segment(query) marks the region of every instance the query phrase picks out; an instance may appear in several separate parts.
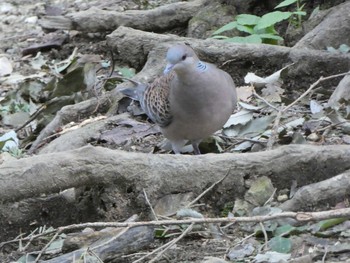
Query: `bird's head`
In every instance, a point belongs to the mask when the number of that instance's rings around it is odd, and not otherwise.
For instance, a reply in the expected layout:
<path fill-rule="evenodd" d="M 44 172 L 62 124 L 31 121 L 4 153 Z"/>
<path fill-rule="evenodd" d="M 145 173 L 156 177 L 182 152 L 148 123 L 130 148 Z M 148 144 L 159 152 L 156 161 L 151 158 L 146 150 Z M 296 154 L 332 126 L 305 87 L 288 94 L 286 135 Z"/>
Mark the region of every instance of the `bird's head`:
<path fill-rule="evenodd" d="M 169 48 L 169 49 L 166 56 L 167 63 L 168 63 L 164 71 L 165 74 L 169 73 L 172 69 L 173 70 L 178 73 L 186 72 L 189 69 L 194 66 L 196 66 L 199 60 L 197 56 L 192 48 L 184 44 L 178 44 Z"/>

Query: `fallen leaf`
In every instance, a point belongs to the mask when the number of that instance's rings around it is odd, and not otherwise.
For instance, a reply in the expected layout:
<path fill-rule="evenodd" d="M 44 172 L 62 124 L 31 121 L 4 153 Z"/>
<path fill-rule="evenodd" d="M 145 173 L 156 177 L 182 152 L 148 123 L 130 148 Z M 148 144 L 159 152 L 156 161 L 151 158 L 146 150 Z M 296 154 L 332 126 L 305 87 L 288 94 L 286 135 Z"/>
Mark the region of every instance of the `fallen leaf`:
<path fill-rule="evenodd" d="M 301 117 L 303 118 L 299 118 L 291 121 L 287 123 L 283 124 L 283 127 L 280 127 L 278 130 L 278 132 L 280 132 L 284 129 L 290 130 L 294 130 L 293 129 L 303 125 L 305 121 L 305 118 Z"/>
<path fill-rule="evenodd" d="M 254 144 L 250 141 L 245 141 L 239 144 L 235 147 L 234 146 L 233 151 L 237 151 L 238 152 L 242 151 L 246 151 L 250 149 L 253 145 Z"/>
<path fill-rule="evenodd" d="M 8 151 L 13 148 L 18 148 L 19 142 L 16 132 L 13 130 L 10 131 L 6 133 L 1 136 L 0 137 L 0 142 L 5 142 L 1 144 L 0 150 L 4 151 Z"/>
<path fill-rule="evenodd" d="M 253 119 L 252 119 L 245 124 L 243 125 L 239 124 L 230 126 L 229 128 L 224 128 L 223 130 L 223 134 L 227 136 L 232 137 L 238 136 L 241 137 L 252 138 L 262 134 L 265 134 L 267 132 L 266 129 L 275 118 L 275 116 L 271 115 Z"/>
<path fill-rule="evenodd" d="M 30 65 L 31 65 L 33 69 L 38 70 L 40 70 L 47 62 L 47 60 L 45 60 L 43 54 L 42 56 L 41 52 L 38 52 L 36 56 L 30 61 Z"/>
<path fill-rule="evenodd" d="M 47 74 L 44 72 L 39 72 L 39 73 L 26 76 L 24 76 L 18 73 L 11 74 L 10 76 L 0 78 L 0 83 L 2 83 L 4 85 L 10 85 L 17 84 L 24 81 L 28 79 L 41 79 Z"/>
<path fill-rule="evenodd" d="M 275 82 L 273 83 L 265 85 L 267 86 L 261 91 L 262 93 L 262 95 L 267 101 L 272 102 L 281 102 L 281 96 L 284 92 L 284 89 L 281 88 L 281 83 Z"/>
<path fill-rule="evenodd" d="M 12 64 L 7 57 L 0 57 L 0 77 L 3 76 L 11 74 L 13 70 Z"/>
<path fill-rule="evenodd" d="M 242 87 L 236 87 L 237 95 L 238 100 L 243 101 L 249 102 L 252 95 L 254 91 L 254 90 L 253 86 L 240 86 Z"/>
<path fill-rule="evenodd" d="M 263 108 L 265 106 L 256 106 L 246 103 L 242 102 L 238 102 L 238 103 L 242 108 L 252 111 L 257 111 Z"/>
<path fill-rule="evenodd" d="M 246 84 L 252 84 L 254 87 L 261 88 L 267 85 L 268 84 L 273 84 L 280 81 L 280 77 L 284 70 L 293 65 L 294 65 L 294 63 L 286 66 L 280 70 L 274 73 L 267 77 L 263 78 L 258 76 L 253 73 L 249 72 L 245 77 L 244 79 Z"/>
<path fill-rule="evenodd" d="M 290 252 L 292 247 L 292 243 L 290 239 L 285 237 L 277 236 L 278 237 L 274 237 L 268 241 L 268 244 L 271 249 L 272 250 L 281 253 L 288 253 Z"/>
<path fill-rule="evenodd" d="M 232 261 L 239 260 L 243 260 L 245 257 L 250 256 L 252 255 L 255 250 L 255 249 L 252 244 L 248 243 L 244 244 L 241 244 L 234 247 L 230 249 L 227 255 L 228 258 Z"/>
<path fill-rule="evenodd" d="M 269 251 L 264 254 L 257 254 L 255 257 L 255 262 L 259 263 L 262 262 L 277 263 L 281 262 L 285 262 L 291 258 L 291 254 L 288 254 L 280 253 L 272 251 Z"/>
<path fill-rule="evenodd" d="M 251 111 L 243 109 L 243 110 L 231 115 L 230 117 L 223 127 L 226 128 L 228 128 L 233 125 L 237 125 L 239 124 L 243 125 L 250 121 L 252 118 L 253 120 L 253 114 Z"/>
<path fill-rule="evenodd" d="M 315 114 L 323 111 L 323 107 L 315 100 L 311 100 L 310 103 L 310 109 L 312 114 Z"/>
<path fill-rule="evenodd" d="M 147 123 L 139 122 L 135 120 L 129 119 L 122 119 L 116 123 L 118 126 L 108 131 L 102 133 L 100 139 L 109 143 L 119 145 L 123 144 L 133 139 L 140 139 L 153 134 L 157 134 L 159 131 L 157 126 Z"/>

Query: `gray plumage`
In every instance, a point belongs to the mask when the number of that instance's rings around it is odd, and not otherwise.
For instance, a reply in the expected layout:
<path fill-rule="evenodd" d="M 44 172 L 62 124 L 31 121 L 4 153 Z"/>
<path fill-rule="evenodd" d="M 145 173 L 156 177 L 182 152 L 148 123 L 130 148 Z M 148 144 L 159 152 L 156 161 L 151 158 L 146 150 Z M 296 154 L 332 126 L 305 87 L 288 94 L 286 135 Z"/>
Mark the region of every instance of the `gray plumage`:
<path fill-rule="evenodd" d="M 164 136 L 171 142 L 173 151 L 178 154 L 187 141 L 191 142 L 193 146 L 195 154 L 200 154 L 198 146 L 201 140 L 208 137 L 223 126 L 235 108 L 237 101 L 236 90 L 232 79 L 230 75 L 211 64 L 200 61 L 194 51 L 187 45 L 179 44 L 173 46 L 168 50 L 166 58 L 168 63 L 165 70 L 165 75 L 158 78 L 150 85 L 138 83 L 136 88 L 129 88 L 120 90 L 123 94 L 139 101 L 142 108 L 152 121 L 159 125 Z"/>

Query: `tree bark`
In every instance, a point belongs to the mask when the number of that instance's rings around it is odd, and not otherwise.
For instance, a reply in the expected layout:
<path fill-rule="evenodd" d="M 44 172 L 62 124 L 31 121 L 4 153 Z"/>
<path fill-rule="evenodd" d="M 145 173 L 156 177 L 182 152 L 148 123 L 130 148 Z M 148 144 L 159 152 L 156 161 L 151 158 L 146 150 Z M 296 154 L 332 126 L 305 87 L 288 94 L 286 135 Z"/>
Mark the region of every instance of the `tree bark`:
<path fill-rule="evenodd" d="M 209 154 L 198 156 L 174 155 L 167 154 L 159 155 L 134 153 L 89 146 L 75 150 L 35 156 L 18 160 L 9 160 L 0 165 L 0 199 L 4 202 L 19 200 L 57 192 L 74 187 L 104 185 L 110 186 L 114 185 L 122 192 L 132 193 L 137 196 L 145 189 L 151 200 L 156 200 L 164 195 L 182 192 L 193 192 L 198 194 L 228 173 L 230 173 L 217 189 L 217 193 L 227 193 L 224 198 L 232 200 L 235 196 L 243 196 L 246 189 L 244 180 L 264 175 L 270 177 L 276 188 L 287 187 L 295 179 L 300 187 L 316 181 L 322 181 L 350 169 L 350 146 L 327 146 L 291 145 L 280 147 L 271 151 L 253 153 L 231 154 Z"/>
<path fill-rule="evenodd" d="M 68 14 L 64 17 L 57 19 L 56 17 L 48 16 L 43 18 L 40 23 L 43 28 L 51 30 L 58 29 L 67 29 L 67 27 L 85 32 L 110 32 L 114 30 L 119 26 L 126 26 L 147 31 L 162 31 L 182 26 L 186 27 L 187 22 L 194 16 L 201 6 L 205 4 L 206 0 L 196 0 L 194 1 L 173 3 L 148 10 L 129 10 L 122 12 L 102 10 L 94 7 L 87 10 Z"/>
<path fill-rule="evenodd" d="M 164 60 L 167 48 L 171 45 L 177 42 L 187 42 L 193 47 L 201 60 L 212 63 L 226 71 L 231 75 L 237 85 L 244 85 L 243 80 L 245 75 L 249 72 L 256 72 L 256 74 L 263 77 L 272 74 L 288 64 L 294 63 L 296 64 L 288 69 L 288 73 L 283 78 L 286 87 L 297 88 L 302 89 L 307 88 L 320 77 L 320 72 L 313 69 L 318 68 L 322 68 L 322 76 L 327 76 L 347 72 L 349 68 L 349 55 L 324 51 L 293 48 L 262 44 L 257 45 L 251 44 L 245 44 L 229 43 L 222 41 L 211 39 L 202 40 L 198 39 L 187 38 L 171 35 L 157 34 L 120 26 L 119 28 L 107 36 L 107 42 L 109 47 L 116 53 L 118 53 L 118 58 L 122 63 L 126 63 L 139 70 L 143 67 L 143 71 L 151 71 L 145 63 L 151 61 L 157 61 L 156 68 L 165 66 Z M 337 86 L 339 79 L 326 82 Z M 302 78 L 302 83 L 298 80 Z M 155 63 L 149 64 L 153 66 Z"/>

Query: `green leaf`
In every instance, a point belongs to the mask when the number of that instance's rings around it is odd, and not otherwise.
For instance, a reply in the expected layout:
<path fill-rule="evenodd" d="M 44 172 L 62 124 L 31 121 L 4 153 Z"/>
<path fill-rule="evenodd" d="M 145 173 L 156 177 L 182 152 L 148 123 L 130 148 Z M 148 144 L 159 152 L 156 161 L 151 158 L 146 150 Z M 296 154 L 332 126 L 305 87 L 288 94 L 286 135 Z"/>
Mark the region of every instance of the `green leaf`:
<path fill-rule="evenodd" d="M 231 30 L 237 27 L 237 23 L 238 22 L 235 21 L 231 22 L 225 25 L 212 33 L 212 35 L 216 35 L 221 33 L 227 31 Z"/>
<path fill-rule="evenodd" d="M 297 8 L 297 11 L 302 11 L 306 3 L 303 4 Z"/>
<path fill-rule="evenodd" d="M 63 96 L 68 96 L 73 94 L 77 92 L 85 90 L 86 86 L 84 82 L 84 68 L 83 66 L 79 66 L 72 71 L 64 75 L 64 77 L 58 80 L 53 90 L 52 94 L 50 94 L 50 99 Z"/>
<path fill-rule="evenodd" d="M 274 231 L 273 235 L 276 236 L 294 235 L 305 232 L 308 228 L 308 226 L 306 225 L 298 227 L 295 227 L 288 224 L 280 226 Z"/>
<path fill-rule="evenodd" d="M 292 12 L 292 15 L 296 15 L 305 16 L 306 14 L 306 12 L 304 11 L 296 11 Z"/>
<path fill-rule="evenodd" d="M 318 13 L 319 15 L 320 9 L 320 7 L 318 6 L 311 12 L 310 17 L 311 18 L 315 17 Z"/>
<path fill-rule="evenodd" d="M 338 51 L 333 47 L 327 47 L 327 51 L 331 53 L 335 53 Z"/>
<path fill-rule="evenodd" d="M 11 141 L 15 141 L 11 138 L 7 139 L 3 141 L 0 141 L 0 151 L 3 149 L 6 143 L 6 142 Z"/>
<path fill-rule="evenodd" d="M 257 25 L 257 29 L 261 29 L 269 27 L 281 21 L 288 19 L 292 14 L 291 12 L 286 12 L 276 11 L 264 15 L 261 19 Z"/>
<path fill-rule="evenodd" d="M 227 39 L 230 37 L 219 35 L 215 36 L 210 37 L 213 39 Z"/>
<path fill-rule="evenodd" d="M 275 9 L 283 7 L 288 6 L 297 2 L 299 0 L 286 0 L 282 2 L 275 7 Z"/>
<path fill-rule="evenodd" d="M 329 228 L 342 223 L 348 219 L 344 218 L 332 218 L 334 219 L 329 219 L 321 221 L 317 224 L 319 228 L 320 231 L 325 230 Z"/>
<path fill-rule="evenodd" d="M 132 78 L 135 74 L 135 69 L 126 67 L 118 67 L 117 69 L 123 77 L 130 78 Z"/>
<path fill-rule="evenodd" d="M 258 24 L 258 23 L 261 18 L 261 17 L 253 15 L 247 14 L 241 14 L 237 16 L 236 15 L 236 20 L 238 24 L 243 25 L 254 25 Z"/>
<path fill-rule="evenodd" d="M 275 29 L 273 25 L 271 26 L 269 26 L 269 27 L 258 30 L 257 30 L 259 34 L 265 34 L 265 33 L 269 34 L 278 35 L 278 33 Z"/>
<path fill-rule="evenodd" d="M 154 232 L 155 237 L 158 238 L 164 238 L 166 234 L 166 229 L 162 228 L 156 228 Z"/>
<path fill-rule="evenodd" d="M 236 37 L 230 38 L 223 40 L 226 42 L 233 42 L 237 43 L 252 44 L 258 44 L 262 43 L 262 39 L 258 36 L 260 35 L 250 35 L 252 36 L 240 37 Z"/>
<path fill-rule="evenodd" d="M 348 53 L 350 49 L 350 47 L 349 46 L 345 44 L 341 44 L 338 49 L 341 53 Z"/>
<path fill-rule="evenodd" d="M 271 39 L 283 41 L 283 38 L 277 35 L 269 34 L 259 34 L 259 36 L 263 39 Z"/>
<path fill-rule="evenodd" d="M 255 33 L 253 28 L 250 27 L 245 25 L 237 25 L 237 30 L 241 31 L 242 32 L 248 33 L 249 34 L 253 34 Z"/>
<path fill-rule="evenodd" d="M 289 235 L 292 231 L 296 229 L 295 227 L 288 224 L 284 225 L 283 225 L 277 228 L 274 232 L 274 236 L 276 236 Z"/>
<path fill-rule="evenodd" d="M 274 237 L 270 240 L 269 240 L 268 244 L 271 249 L 272 250 L 281 253 L 288 253 L 291 251 L 292 245 L 290 239 L 277 236 L 279 237 Z"/>

